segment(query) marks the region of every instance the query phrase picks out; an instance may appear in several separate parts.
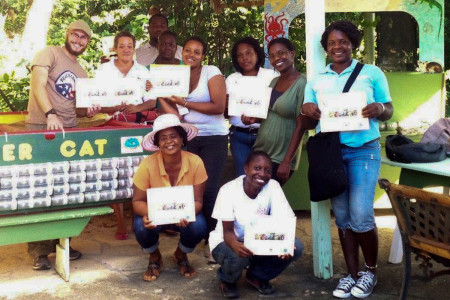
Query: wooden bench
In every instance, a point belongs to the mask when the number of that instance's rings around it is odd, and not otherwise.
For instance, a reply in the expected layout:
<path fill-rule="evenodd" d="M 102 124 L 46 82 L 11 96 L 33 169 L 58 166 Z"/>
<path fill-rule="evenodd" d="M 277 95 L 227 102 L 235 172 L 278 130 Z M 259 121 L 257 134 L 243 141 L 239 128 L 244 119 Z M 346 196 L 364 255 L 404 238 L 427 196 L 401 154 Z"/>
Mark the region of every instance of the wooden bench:
<path fill-rule="evenodd" d="M 380 179 L 379 182 L 380 187 L 385 190 L 389 197 L 396 217 L 402 240 L 404 254 L 404 273 L 401 291 L 400 295 L 400 299 L 406 299 L 408 285 L 410 280 L 411 268 L 411 252 L 416 253 L 416 259 L 422 259 L 420 266 L 423 270 L 423 275 L 430 279 L 443 274 L 450 274 L 450 197 L 447 195 L 429 192 L 421 189 L 391 183 L 385 179 Z M 430 259 L 438 262 L 449 268 L 445 270 L 436 273 L 431 270 L 431 266 Z"/>
<path fill-rule="evenodd" d="M 106 206 L 100 207 L 81 208 L 49 212 L 41 212 L 29 214 L 10 216 L 0 216 L 0 246 L 19 243 L 39 241 L 53 239 L 59 239 L 59 243 L 56 250 L 56 260 L 55 269 L 64 280 L 68 281 L 70 277 L 69 258 L 69 238 L 79 235 L 87 224 L 92 216 L 102 215 L 112 213 L 112 209 Z"/>

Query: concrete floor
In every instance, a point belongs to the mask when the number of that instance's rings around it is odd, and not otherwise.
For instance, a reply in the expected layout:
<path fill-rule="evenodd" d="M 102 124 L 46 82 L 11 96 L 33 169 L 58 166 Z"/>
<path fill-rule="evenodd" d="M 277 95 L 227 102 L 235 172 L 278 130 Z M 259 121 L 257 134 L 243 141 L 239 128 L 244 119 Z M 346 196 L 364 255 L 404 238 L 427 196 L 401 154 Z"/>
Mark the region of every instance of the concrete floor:
<path fill-rule="evenodd" d="M 142 252 L 133 235 L 126 241 L 115 241 L 114 236 L 116 223 L 113 216 L 94 217 L 80 236 L 72 239 L 72 246 L 83 253 L 83 257 L 77 261 L 71 262 L 71 275 L 70 282 L 63 281 L 53 269 L 39 272 L 31 270 L 32 259 L 27 255 L 26 244 L 20 244 L 0 247 L 0 299 L 107 299 L 221 299 L 216 276 L 217 265 L 207 265 L 202 243 L 189 255 L 192 264 L 199 274 L 195 279 L 182 278 L 171 256 L 179 238 L 162 234 L 160 240 L 164 263 L 162 273 L 159 279 L 151 283 L 142 281 L 142 273 L 146 270 L 148 256 Z M 301 212 L 298 217 L 297 234 L 304 244 L 305 248 L 303 256 L 272 282 L 277 290 L 276 295 L 263 298 L 306 299 L 333 299 L 331 293 L 341 276 L 345 274 L 346 270 L 334 224 L 331 224 L 332 232 L 334 271 L 333 279 L 326 280 L 316 279 L 313 275 L 313 266 L 311 232 L 311 220 L 308 212 Z M 387 262 L 393 230 L 394 217 L 388 215 L 377 217 L 380 238 L 379 269 L 379 281 L 370 299 L 398 299 L 403 269 L 402 265 L 392 265 Z M 427 282 L 415 278 L 410 284 L 408 299 L 448 299 L 449 276 L 442 276 Z M 262 297 L 241 278 L 239 285 L 242 299 L 258 299 Z M 413 275 L 421 275 L 417 262 L 413 262 Z M 128 220 L 130 219 L 130 210 L 126 209 Z M 438 266 L 434 263 L 434 270 L 440 270 Z M 54 254 L 50 259 L 54 265 Z"/>

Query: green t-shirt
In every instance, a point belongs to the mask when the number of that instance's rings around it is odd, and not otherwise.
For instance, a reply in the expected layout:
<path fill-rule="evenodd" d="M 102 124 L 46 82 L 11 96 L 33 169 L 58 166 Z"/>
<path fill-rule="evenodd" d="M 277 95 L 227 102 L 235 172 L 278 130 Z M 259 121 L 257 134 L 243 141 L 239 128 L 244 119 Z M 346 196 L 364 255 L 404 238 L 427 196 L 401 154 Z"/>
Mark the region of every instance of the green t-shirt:
<path fill-rule="evenodd" d="M 286 153 L 294 131 L 296 126 L 296 119 L 300 112 L 303 102 L 306 83 L 306 77 L 302 74 L 292 85 L 289 89 L 284 92 L 276 101 L 272 108 L 269 108 L 268 115 L 266 119 L 262 121 L 257 138 L 253 147 L 254 150 L 260 150 L 266 152 L 270 156 L 272 161 L 277 163 L 281 163 Z M 297 156 L 295 155 L 289 167 L 293 170 L 296 165 Z M 278 76 L 271 81 L 270 87 L 274 87 L 279 78 Z"/>

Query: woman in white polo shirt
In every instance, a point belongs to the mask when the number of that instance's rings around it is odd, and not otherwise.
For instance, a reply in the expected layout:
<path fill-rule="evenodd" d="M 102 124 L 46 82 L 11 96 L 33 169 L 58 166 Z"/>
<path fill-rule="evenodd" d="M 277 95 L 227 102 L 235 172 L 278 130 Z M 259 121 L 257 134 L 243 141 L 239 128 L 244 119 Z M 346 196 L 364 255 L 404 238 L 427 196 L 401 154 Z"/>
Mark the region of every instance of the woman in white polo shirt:
<path fill-rule="evenodd" d="M 152 84 L 144 79 L 149 77 L 149 70 L 145 67 L 137 63 L 137 62 L 134 58 L 136 41 L 134 35 L 127 31 L 122 31 L 117 34 L 114 39 L 114 49 L 118 58 L 112 59 L 108 62 L 101 64 L 95 73 L 95 78 L 135 78 L 142 81 L 142 91 L 149 91 Z M 101 112 L 110 113 L 122 112 L 120 121 L 134 122 L 139 123 L 145 121 L 149 115 L 149 111 L 155 108 L 156 104 L 156 100 L 144 96 L 141 103 L 137 105 L 128 104 L 102 108 Z M 154 114 L 154 118 L 156 118 L 156 114 Z"/>
<path fill-rule="evenodd" d="M 105 79 L 112 78 L 135 78 L 142 81 L 142 89 L 147 91 L 152 87 L 149 81 L 145 82 L 143 78 L 148 78 L 149 71 L 143 66 L 137 63 L 134 59 L 136 39 L 129 31 L 122 31 L 117 34 L 114 39 L 114 50 L 117 54 L 117 58 L 105 63 L 101 64 L 95 73 L 95 78 L 101 78 Z M 135 122 L 140 123 L 141 119 L 147 118 L 149 111 L 155 107 L 156 101 L 144 97 L 142 103 L 138 105 L 121 105 L 110 107 L 103 107 L 101 112 L 106 113 L 113 114 L 117 112 L 121 112 L 120 116 L 122 121 Z M 123 204 L 113 204 L 118 223 L 118 227 L 115 236 L 116 240 L 124 240 L 128 238 L 128 234 L 124 220 L 123 209 Z"/>

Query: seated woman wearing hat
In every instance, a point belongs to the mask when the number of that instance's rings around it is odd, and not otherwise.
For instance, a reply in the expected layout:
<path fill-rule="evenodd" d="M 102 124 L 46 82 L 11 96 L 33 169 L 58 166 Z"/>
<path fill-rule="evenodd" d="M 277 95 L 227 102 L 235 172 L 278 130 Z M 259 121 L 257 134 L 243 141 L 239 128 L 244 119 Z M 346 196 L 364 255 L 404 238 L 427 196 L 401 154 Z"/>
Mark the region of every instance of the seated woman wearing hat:
<path fill-rule="evenodd" d="M 180 240 L 174 255 L 182 275 L 189 278 L 197 274 L 190 265 L 187 256 L 204 237 L 207 233 L 207 227 L 205 219 L 201 213 L 203 202 L 203 196 L 207 174 L 202 160 L 196 155 L 181 149 L 187 142 L 196 136 L 198 128 L 189 124 L 181 124 L 177 116 L 170 114 L 166 114 L 157 118 L 154 122 L 153 131 L 145 136 L 143 140 L 144 149 L 156 152 L 144 159 L 139 166 L 133 178 L 134 186 L 134 193 L 132 201 L 133 208 L 136 215 L 134 219 L 134 230 L 137 241 L 146 253 L 150 253 L 148 268 L 142 277 L 146 281 L 153 281 L 159 277 L 162 263 L 162 257 L 158 248 L 159 233 L 166 228 L 174 229 L 180 232 Z M 150 188 L 193 185 L 194 193 L 196 222 L 189 222 L 182 218 L 178 224 L 156 226 L 148 219 L 148 211 L 146 190 Z"/>

